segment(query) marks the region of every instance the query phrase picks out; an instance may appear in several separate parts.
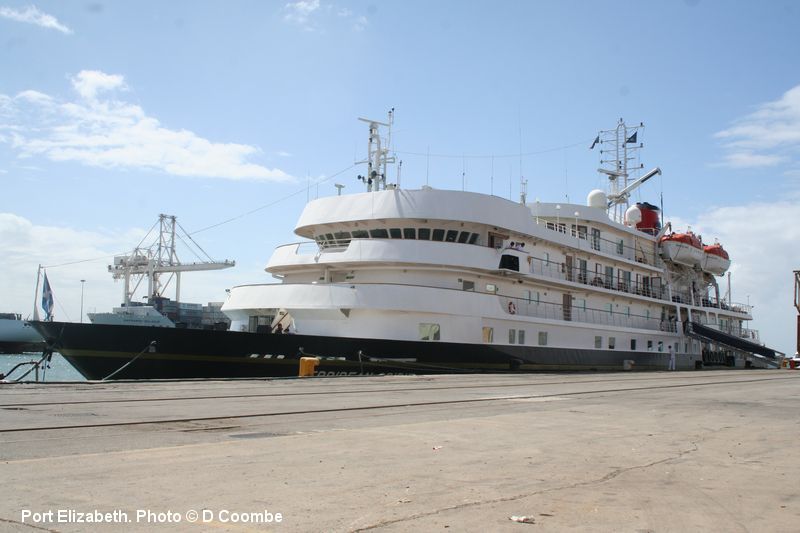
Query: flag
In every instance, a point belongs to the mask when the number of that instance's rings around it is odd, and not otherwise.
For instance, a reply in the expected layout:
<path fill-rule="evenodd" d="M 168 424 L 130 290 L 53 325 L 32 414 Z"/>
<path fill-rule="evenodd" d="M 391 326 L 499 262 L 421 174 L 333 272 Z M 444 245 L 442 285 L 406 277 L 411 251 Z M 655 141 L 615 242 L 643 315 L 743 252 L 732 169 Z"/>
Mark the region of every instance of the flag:
<path fill-rule="evenodd" d="M 41 304 L 46 316 L 45 317 L 45 321 L 52 321 L 53 317 L 53 307 L 54 303 L 53 299 L 53 295 L 46 273 L 45 273 L 42 293 L 42 297 Z"/>
<path fill-rule="evenodd" d="M 634 132 L 627 140 L 626 138 L 626 143 L 636 143 L 637 141 L 637 133 L 639 132 Z"/>
<path fill-rule="evenodd" d="M 590 147 L 590 149 L 592 149 L 594 148 L 596 144 L 600 142 L 599 135 L 598 135 L 592 143 Z"/>

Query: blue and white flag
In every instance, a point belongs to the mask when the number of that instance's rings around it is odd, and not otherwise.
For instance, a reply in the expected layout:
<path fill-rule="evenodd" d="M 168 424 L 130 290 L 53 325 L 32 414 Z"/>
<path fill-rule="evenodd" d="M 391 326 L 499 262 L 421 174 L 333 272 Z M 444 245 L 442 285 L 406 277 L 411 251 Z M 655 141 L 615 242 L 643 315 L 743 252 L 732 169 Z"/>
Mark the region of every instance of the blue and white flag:
<path fill-rule="evenodd" d="M 53 309 L 54 305 L 53 294 L 46 274 L 45 272 L 42 294 L 42 298 L 41 302 L 42 308 L 45 313 L 45 321 L 52 321 L 53 317 Z"/>

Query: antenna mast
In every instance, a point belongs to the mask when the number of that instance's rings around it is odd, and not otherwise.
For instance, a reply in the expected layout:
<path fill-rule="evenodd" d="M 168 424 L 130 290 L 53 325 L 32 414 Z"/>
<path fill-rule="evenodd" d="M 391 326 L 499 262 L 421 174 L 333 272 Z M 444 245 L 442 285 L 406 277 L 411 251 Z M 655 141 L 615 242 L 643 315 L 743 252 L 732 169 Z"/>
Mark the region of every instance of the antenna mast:
<path fill-rule="evenodd" d="M 358 120 L 369 124 L 368 159 L 357 162 L 357 164 L 367 164 L 367 176 L 358 175 L 358 179 L 366 184 L 368 192 L 385 190 L 389 188 L 397 188 L 398 184 L 392 185 L 386 183 L 387 165 L 396 163 L 396 158 L 389 155 L 391 143 L 391 130 L 394 119 L 394 107 L 388 113 L 387 123 L 359 117 Z M 385 145 L 383 147 L 379 129 L 379 125 L 388 128 Z M 398 171 L 398 183 L 399 181 L 399 169 Z"/>
<path fill-rule="evenodd" d="M 621 117 L 615 129 L 601 130 L 598 135 L 601 146 L 600 155 L 600 167 L 598 171 L 608 176 L 609 182 L 609 198 L 620 198 L 620 202 L 615 202 L 611 207 L 610 215 L 615 221 L 623 222 L 625 212 L 629 205 L 629 198 L 625 195 L 620 195 L 621 191 L 626 191 L 631 182 L 635 180 L 643 166 L 639 162 L 639 150 L 643 148 L 643 143 L 639 142 L 639 130 L 643 130 L 645 124 L 641 123 L 636 126 L 627 126 Z"/>

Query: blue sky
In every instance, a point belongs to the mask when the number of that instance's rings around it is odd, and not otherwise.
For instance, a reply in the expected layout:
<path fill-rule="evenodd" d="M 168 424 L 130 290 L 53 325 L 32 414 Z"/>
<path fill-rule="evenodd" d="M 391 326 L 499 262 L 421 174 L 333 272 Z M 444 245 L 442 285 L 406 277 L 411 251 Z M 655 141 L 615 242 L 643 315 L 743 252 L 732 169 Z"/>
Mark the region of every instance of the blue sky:
<path fill-rule="evenodd" d="M 596 173 L 598 154 L 587 149 L 599 129 L 612 128 L 621 116 L 631 123 L 644 122 L 644 167 L 660 166 L 665 174 L 641 189 L 638 199 L 656 202 L 663 191 L 666 216 L 703 231 L 707 242 L 719 236 L 734 259 L 734 300 L 756 303 L 756 324 L 767 342 L 793 353 L 794 313 L 791 303 L 791 270 L 800 266 L 792 220 L 800 214 L 800 36 L 800 6 L 795 2 L 355 2 L 312 0 L 297 2 L 0 2 L 0 253 L 0 310 L 27 312 L 36 266 L 111 255 L 133 246 L 161 212 L 175 214 L 190 232 L 301 192 L 268 208 L 195 236 L 212 257 L 237 259 L 236 270 L 187 277 L 183 287 L 199 299 L 221 300 L 225 286 L 269 279 L 261 271 L 275 245 L 296 240 L 291 230 L 308 196 L 335 194 L 334 181 L 347 185 L 345 192 L 360 191 L 357 168 L 330 179 L 365 154 L 366 129 L 355 117 L 383 118 L 390 107 L 396 108 L 394 146 L 403 160 L 402 186 L 413 189 L 426 182 L 426 159 L 413 152 L 451 155 L 430 158 L 429 181 L 435 188 L 460 188 L 464 171 L 468 190 L 508 195 L 510 181 L 516 199 L 521 173 L 529 182 L 529 199 L 583 203 L 587 191 L 602 184 Z M 104 310 L 119 302 L 121 289 L 111 281 L 104 259 L 50 270 L 51 283 L 63 307 L 58 318 L 79 319 L 79 279 L 87 279 L 86 308 Z M 494 182 L 490 155 L 517 154 L 568 147 L 522 158 L 494 157 Z"/>

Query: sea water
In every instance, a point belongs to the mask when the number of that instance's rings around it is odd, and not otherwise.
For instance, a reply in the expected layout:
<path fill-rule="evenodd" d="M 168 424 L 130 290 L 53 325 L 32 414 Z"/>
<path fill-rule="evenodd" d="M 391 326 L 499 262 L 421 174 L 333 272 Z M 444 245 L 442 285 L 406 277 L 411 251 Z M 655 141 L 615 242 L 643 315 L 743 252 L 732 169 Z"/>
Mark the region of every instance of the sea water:
<path fill-rule="evenodd" d="M 66 381 L 85 381 L 85 378 L 58 353 L 54 353 L 50 361 L 46 370 L 40 367 L 39 372 L 39 380 L 47 382 Z M 0 354 L 0 373 L 7 374 L 15 366 L 20 363 L 32 361 L 37 362 L 42 358 L 41 353 L 27 353 L 23 354 Z M 32 365 L 25 365 L 18 368 L 10 375 L 5 379 L 12 381 L 18 379 L 30 369 Z M 36 378 L 36 372 L 32 371 L 22 380 L 33 382 Z"/>

